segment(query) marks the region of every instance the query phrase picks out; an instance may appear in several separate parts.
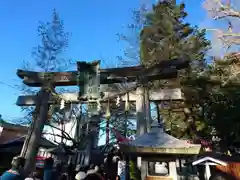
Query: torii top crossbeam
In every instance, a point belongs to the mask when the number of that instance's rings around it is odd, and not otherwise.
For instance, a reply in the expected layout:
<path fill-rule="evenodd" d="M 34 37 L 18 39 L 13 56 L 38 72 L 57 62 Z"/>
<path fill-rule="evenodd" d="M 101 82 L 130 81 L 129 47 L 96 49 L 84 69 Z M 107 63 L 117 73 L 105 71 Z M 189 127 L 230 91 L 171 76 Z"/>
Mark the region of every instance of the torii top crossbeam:
<path fill-rule="evenodd" d="M 100 69 L 100 84 L 108 84 L 128 82 L 132 82 L 143 78 L 146 80 L 169 79 L 177 77 L 177 70 L 185 68 L 189 65 L 189 60 L 166 60 L 168 61 L 163 61 L 156 65 L 150 68 L 146 68 L 143 66 L 137 66 L 117 68 Z M 41 72 L 27 71 L 19 69 L 16 74 L 22 79 L 23 79 L 23 83 L 29 86 L 34 87 L 41 87 L 46 77 L 51 77 L 51 82 L 53 86 L 73 86 L 78 84 L 84 84 L 84 79 L 77 82 L 78 71 L 56 72 L 46 72 L 48 73 Z"/>

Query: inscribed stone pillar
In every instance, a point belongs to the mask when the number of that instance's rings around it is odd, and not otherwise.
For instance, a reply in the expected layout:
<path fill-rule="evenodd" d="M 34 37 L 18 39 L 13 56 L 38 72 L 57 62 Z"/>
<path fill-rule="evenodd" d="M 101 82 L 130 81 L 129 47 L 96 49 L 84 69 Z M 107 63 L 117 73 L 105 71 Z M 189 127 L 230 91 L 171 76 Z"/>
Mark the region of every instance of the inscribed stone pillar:
<path fill-rule="evenodd" d="M 90 165 L 91 159 L 92 150 L 97 147 L 98 143 L 98 130 L 100 121 L 100 117 L 98 116 L 93 116 L 89 118 L 88 134 L 87 137 L 88 135 L 87 145 L 85 150 L 85 154 L 84 165 L 86 166 Z"/>

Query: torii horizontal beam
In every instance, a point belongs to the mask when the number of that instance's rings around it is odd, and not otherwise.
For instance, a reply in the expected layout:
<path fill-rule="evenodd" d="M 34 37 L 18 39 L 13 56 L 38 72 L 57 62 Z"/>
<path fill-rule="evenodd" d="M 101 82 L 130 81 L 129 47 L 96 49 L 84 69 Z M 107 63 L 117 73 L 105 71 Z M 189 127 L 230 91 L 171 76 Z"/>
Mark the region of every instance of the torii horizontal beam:
<path fill-rule="evenodd" d="M 175 100 L 181 100 L 183 99 L 180 87 L 175 89 L 163 89 L 156 91 L 150 91 L 149 96 L 150 94 L 150 100 L 153 101 Z M 26 96 L 19 96 L 16 104 L 19 106 L 35 106 L 37 101 L 37 100 L 36 96 L 32 95 L 28 95 Z M 75 103 L 79 103 L 79 94 L 77 93 L 65 93 L 58 95 L 67 102 Z M 117 97 L 115 96 L 119 93 L 117 92 L 105 92 L 103 97 L 101 100 L 101 102 L 107 102 L 108 99 L 111 99 L 111 97 Z M 129 93 L 129 101 L 135 102 L 138 97 L 138 96 L 135 91 Z M 55 104 L 56 102 L 54 99 L 54 97 L 51 97 L 49 101 L 50 104 Z M 127 96 L 125 95 L 123 95 L 119 98 L 121 98 L 121 101 L 126 101 Z"/>
<path fill-rule="evenodd" d="M 156 65 L 150 68 L 145 68 L 144 66 L 140 66 L 126 67 L 118 68 L 100 69 L 100 84 L 111 84 L 116 83 L 131 82 L 135 81 L 139 78 L 143 77 L 147 80 L 169 79 L 177 77 L 177 70 L 185 68 L 189 65 L 189 61 L 185 60 L 166 60 L 168 61 L 163 61 Z M 41 72 L 27 71 L 19 69 L 16 74 L 22 79 L 23 79 L 23 83 L 29 86 L 34 87 L 41 87 L 43 83 L 44 79 L 47 76 L 51 77 L 52 84 L 55 86 L 73 86 L 77 85 L 77 77 L 78 71 L 58 72 L 46 72 L 48 73 Z M 84 79 L 82 78 L 79 83 L 84 85 Z"/>
<path fill-rule="evenodd" d="M 103 73 L 104 74 L 100 74 L 100 84 L 111 84 L 118 83 L 133 82 L 137 81 L 137 79 L 144 75 L 145 80 L 152 81 L 152 80 L 167 79 L 173 79 L 177 77 L 177 70 L 175 69 L 165 69 L 163 70 L 161 69 L 157 71 L 159 72 L 153 72 L 149 74 L 145 74 L 144 71 L 141 75 L 135 76 L 117 76 L 113 74 L 108 75 Z M 77 84 L 77 72 L 71 71 L 73 72 L 53 72 L 49 73 L 53 78 L 51 84 L 54 86 L 76 86 Z M 20 74 L 23 78 L 23 83 L 31 87 L 40 87 L 43 85 L 45 73 L 40 72 L 26 71 L 18 70 L 18 74 Z M 79 81 L 79 84 L 84 85 L 84 81 L 83 79 Z"/>

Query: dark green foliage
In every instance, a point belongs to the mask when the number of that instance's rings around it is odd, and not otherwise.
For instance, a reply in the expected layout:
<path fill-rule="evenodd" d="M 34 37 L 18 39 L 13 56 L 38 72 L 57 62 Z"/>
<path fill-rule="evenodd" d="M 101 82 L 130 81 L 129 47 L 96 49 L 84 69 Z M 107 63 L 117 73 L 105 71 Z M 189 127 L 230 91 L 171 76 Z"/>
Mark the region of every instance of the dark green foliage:
<path fill-rule="evenodd" d="M 179 73 L 179 78 L 175 82 L 176 86 L 182 86 L 183 91 L 186 96 L 185 107 L 186 110 L 181 112 L 173 112 L 172 109 L 166 111 L 165 113 L 162 107 L 161 114 L 165 122 L 166 129 L 168 129 L 170 134 L 180 138 L 185 138 L 196 139 L 200 136 L 202 136 L 202 132 L 206 126 L 202 119 L 204 118 L 198 109 L 201 109 L 205 88 L 206 87 L 201 84 L 194 82 L 200 73 L 203 72 L 206 67 L 205 54 L 209 48 L 210 42 L 205 37 L 205 30 L 200 30 L 196 27 L 192 27 L 190 24 L 185 22 L 185 17 L 188 15 L 185 11 L 185 4 L 183 3 L 178 5 L 171 1 L 161 1 L 153 6 L 153 11 L 147 15 L 147 23 L 141 33 L 141 59 L 142 63 L 149 67 L 164 60 L 181 59 L 185 59 L 190 60 L 190 68 L 183 70 Z M 155 82 L 156 88 L 161 87 L 161 82 Z"/>
<path fill-rule="evenodd" d="M 208 91 L 208 97 L 205 101 L 205 107 L 204 111 L 205 119 L 208 125 L 212 127 L 215 131 L 215 133 L 221 140 L 219 145 L 220 145 L 221 150 L 225 151 L 232 147 L 238 147 L 240 142 L 240 111 L 239 113 L 240 105 L 240 88 L 238 70 L 239 72 L 239 64 L 240 60 L 238 56 L 229 55 L 224 57 L 223 59 L 216 59 L 206 72 L 204 76 L 208 76 L 208 81 L 215 82 L 211 84 L 212 89 Z"/>
<path fill-rule="evenodd" d="M 141 179 L 141 172 L 137 167 L 137 160 L 135 159 L 131 160 L 130 159 L 129 166 L 130 179 L 134 180 L 138 180 Z"/>
<path fill-rule="evenodd" d="M 214 91 L 206 102 L 208 106 L 207 107 L 205 111 L 206 119 L 208 120 L 208 124 L 216 129 L 216 134 L 221 140 L 223 146 L 228 147 L 232 146 L 235 144 L 239 144 L 240 142 L 240 110 L 239 112 L 240 104 L 240 87 L 233 87 L 229 88 L 219 88 L 218 91 Z"/>
<path fill-rule="evenodd" d="M 146 11 L 136 11 L 134 19 L 135 23 L 129 27 L 130 31 L 136 32 L 134 37 L 130 38 L 125 36 L 123 39 L 129 43 L 131 47 L 139 48 L 140 56 L 134 56 L 139 60 L 138 63 L 143 64 L 149 67 L 163 60 L 168 60 L 182 58 L 186 58 L 191 61 L 190 68 L 180 71 L 178 79 L 174 80 L 168 80 L 155 82 L 155 88 L 167 86 L 181 87 L 185 97 L 184 106 L 173 101 L 168 103 L 167 107 L 160 107 L 161 117 L 165 120 L 165 127 L 168 132 L 176 137 L 181 138 L 193 139 L 196 143 L 200 139 L 211 140 L 213 135 L 217 136 L 221 139 L 220 144 L 216 144 L 224 151 L 228 148 L 235 146 L 239 146 L 240 140 L 240 113 L 238 112 L 240 108 L 240 103 L 239 94 L 240 90 L 239 61 L 239 56 L 232 57 L 233 55 L 220 59 L 215 58 L 212 65 L 207 65 L 205 57 L 207 52 L 210 47 L 210 43 L 205 37 L 205 31 L 192 26 L 185 22 L 186 13 L 184 3 L 177 5 L 172 1 L 163 0 L 154 5 L 151 12 L 146 15 Z M 133 46 L 132 38 L 141 44 Z M 136 59 L 126 53 L 127 59 Z"/>
<path fill-rule="evenodd" d="M 163 60 L 167 60 L 183 58 L 187 58 L 193 61 L 192 66 L 197 67 L 198 71 L 203 69 L 205 65 L 205 53 L 208 49 L 210 44 L 208 40 L 206 40 L 205 35 L 205 31 L 200 30 L 196 27 L 191 27 L 190 23 L 185 23 L 184 20 L 187 15 L 184 9 L 185 5 L 183 4 L 177 5 L 170 1 L 160 1 L 159 3 L 153 6 L 153 11 L 147 15 L 147 25 L 143 29 L 141 33 L 141 60 L 144 64 L 151 65 L 158 63 Z"/>

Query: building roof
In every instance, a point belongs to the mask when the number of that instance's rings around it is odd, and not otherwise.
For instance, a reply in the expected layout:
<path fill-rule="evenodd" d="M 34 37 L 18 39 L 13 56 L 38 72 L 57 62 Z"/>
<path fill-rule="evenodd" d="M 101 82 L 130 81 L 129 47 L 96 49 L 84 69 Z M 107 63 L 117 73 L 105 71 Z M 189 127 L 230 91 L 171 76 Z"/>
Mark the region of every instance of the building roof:
<path fill-rule="evenodd" d="M 130 142 L 126 142 L 120 143 L 120 149 L 125 152 L 145 153 L 162 154 L 198 154 L 200 151 L 201 145 L 195 144 L 190 144 L 185 141 L 181 140 L 178 139 L 164 132 L 163 131 L 163 130 L 159 124 L 154 124 L 156 125 L 152 125 L 152 128 L 150 132 L 145 134 L 138 137 L 134 140 Z"/>
<path fill-rule="evenodd" d="M 22 137 L 15 138 L 9 141 L 5 142 L 1 144 L 0 145 L 0 151 L 13 147 L 19 146 L 21 149 L 23 145 L 26 137 L 26 135 L 24 136 L 20 136 Z M 41 147 L 50 148 L 56 147 L 56 145 L 51 142 L 43 137 L 41 137 L 40 145 Z"/>
<path fill-rule="evenodd" d="M 219 165 L 226 166 L 227 164 L 227 162 L 217 159 L 210 157 L 206 156 L 208 157 L 201 158 L 197 160 L 192 162 L 192 164 L 193 166 L 207 163 L 211 165 Z"/>
<path fill-rule="evenodd" d="M 17 124 L 10 123 L 3 120 L 0 120 L 0 126 L 4 128 L 16 130 L 23 129 L 21 130 L 26 130 L 27 132 L 28 128 L 27 126 L 24 126 Z"/>
<path fill-rule="evenodd" d="M 203 164 L 207 162 L 213 165 L 221 165 L 225 166 L 230 162 L 240 162 L 240 156 L 231 156 L 215 152 L 204 152 L 206 153 L 202 153 L 197 156 L 195 160 L 194 160 L 187 163 L 192 163 L 192 165 L 198 165 Z"/>

